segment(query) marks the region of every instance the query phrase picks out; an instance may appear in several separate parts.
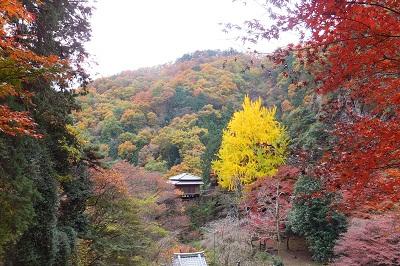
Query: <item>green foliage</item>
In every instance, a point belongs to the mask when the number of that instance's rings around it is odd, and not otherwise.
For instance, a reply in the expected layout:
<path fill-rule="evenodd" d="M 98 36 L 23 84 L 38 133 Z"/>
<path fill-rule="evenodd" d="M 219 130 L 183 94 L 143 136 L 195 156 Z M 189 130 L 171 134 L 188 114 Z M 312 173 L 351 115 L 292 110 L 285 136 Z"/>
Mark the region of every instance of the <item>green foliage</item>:
<path fill-rule="evenodd" d="M 121 123 L 114 118 L 116 117 L 111 117 L 105 120 L 104 120 L 101 126 L 101 134 L 100 141 L 105 142 L 109 142 L 109 141 L 117 139 L 120 134 L 123 133 L 123 129 Z"/>
<path fill-rule="evenodd" d="M 306 238 L 310 250 L 313 254 L 313 259 L 320 261 L 328 261 L 333 255 L 333 248 L 340 234 L 346 231 L 347 224 L 345 216 L 341 213 L 332 209 L 331 206 L 333 199 L 333 195 L 321 195 L 315 193 L 321 193 L 321 186 L 320 181 L 312 178 L 303 176 L 296 181 L 294 196 L 293 207 L 288 216 L 288 228 L 295 233 Z"/>
<path fill-rule="evenodd" d="M 190 217 L 191 225 L 193 229 L 198 230 L 208 222 L 209 222 L 217 218 L 216 216 L 218 213 L 218 209 L 217 207 L 218 201 L 217 199 L 207 198 L 200 198 L 198 202 L 195 204 L 190 205 L 186 210 L 187 215 Z"/>
<path fill-rule="evenodd" d="M 171 121 L 175 117 L 180 116 L 188 112 L 188 111 L 192 112 L 196 112 L 200 110 L 207 104 L 207 100 L 206 96 L 202 93 L 196 96 L 194 96 L 191 90 L 187 88 L 185 88 L 178 86 L 175 90 L 174 96 L 170 100 L 167 107 L 168 108 L 167 115 L 165 119 L 167 122 Z"/>
<path fill-rule="evenodd" d="M 168 165 L 166 161 L 159 161 L 151 160 L 146 164 L 144 168 L 149 171 L 153 171 L 163 173 L 167 172 L 168 168 Z"/>
<path fill-rule="evenodd" d="M 281 258 L 276 256 L 273 256 L 272 261 L 272 265 L 275 266 L 284 266 L 284 264 Z"/>
<path fill-rule="evenodd" d="M 212 169 L 212 161 L 218 159 L 216 155 L 220 147 L 222 139 L 222 133 L 224 128 L 226 127 L 233 112 L 233 108 L 229 105 L 227 108 L 223 108 L 221 111 L 213 109 L 211 105 L 208 105 L 199 113 L 198 126 L 207 129 L 207 133 L 202 136 L 201 140 L 206 148 L 205 152 L 201 155 L 202 165 L 203 181 L 207 184 L 210 180 L 210 176 Z"/>
<path fill-rule="evenodd" d="M 121 198 L 116 200 L 98 201 L 96 208 L 101 211 L 101 221 L 94 221 L 89 230 L 93 243 L 91 246 L 91 252 L 97 256 L 96 263 L 99 265 L 108 265 L 112 264 L 123 265 L 133 265 L 134 261 L 139 259 L 146 254 L 145 247 L 149 245 L 147 235 L 146 237 L 144 226 L 139 220 L 137 203 L 131 198 Z"/>
<path fill-rule="evenodd" d="M 257 252 L 254 256 L 255 258 L 261 262 L 266 265 L 277 266 L 284 266 L 282 259 L 280 257 L 272 255 L 267 252 L 263 251 L 265 252 Z"/>
<path fill-rule="evenodd" d="M 182 161 L 179 149 L 176 145 L 169 142 L 163 142 L 161 143 L 160 144 L 160 155 L 162 160 L 166 162 L 167 167 L 170 168 L 175 165 L 178 165 Z"/>
<path fill-rule="evenodd" d="M 30 177 L 32 175 L 36 176 L 39 173 L 35 172 L 37 164 L 34 160 L 30 166 L 28 163 L 29 158 L 36 157 L 26 153 L 23 145 L 14 143 L 2 137 L 0 139 L 0 200 L 1 205 L 0 212 L 0 259 L 4 254 L 4 250 L 7 246 L 16 242 L 30 225 L 35 217 L 35 212 L 33 204 L 39 196 L 34 184 Z M 29 147 L 29 141 L 24 143 Z"/>
<path fill-rule="evenodd" d="M 323 151 L 326 150 L 329 142 L 327 141 L 330 137 L 327 131 L 327 126 L 323 123 L 317 119 L 317 114 L 308 107 L 304 106 L 300 106 L 289 113 L 283 118 L 283 122 L 287 127 L 292 140 L 292 149 L 302 149 L 306 150 L 310 152 L 310 157 L 315 161 L 321 158 Z"/>

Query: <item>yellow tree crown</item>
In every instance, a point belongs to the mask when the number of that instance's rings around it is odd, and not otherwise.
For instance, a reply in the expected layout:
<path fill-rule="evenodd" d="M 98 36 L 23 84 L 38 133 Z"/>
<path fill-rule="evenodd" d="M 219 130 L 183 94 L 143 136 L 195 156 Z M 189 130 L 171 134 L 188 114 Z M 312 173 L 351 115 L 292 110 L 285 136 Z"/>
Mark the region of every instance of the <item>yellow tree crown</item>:
<path fill-rule="evenodd" d="M 234 113 L 226 129 L 223 133 L 221 147 L 218 153 L 218 159 L 213 162 L 213 169 L 217 173 L 219 182 L 221 186 L 230 190 L 235 189 L 239 180 L 241 184 L 249 184 L 261 177 L 270 176 L 275 174 L 279 166 L 285 163 L 288 144 L 288 139 L 285 128 L 275 119 L 276 111 L 275 107 L 269 109 L 263 106 L 261 98 L 252 102 L 247 95 L 242 105 L 243 109 Z"/>

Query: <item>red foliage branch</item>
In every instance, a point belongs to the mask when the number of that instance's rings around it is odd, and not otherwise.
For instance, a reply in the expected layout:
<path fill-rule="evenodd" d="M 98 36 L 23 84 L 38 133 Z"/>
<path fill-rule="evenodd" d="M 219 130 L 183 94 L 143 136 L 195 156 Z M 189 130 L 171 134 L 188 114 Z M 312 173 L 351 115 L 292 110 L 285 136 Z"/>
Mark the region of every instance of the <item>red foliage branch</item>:
<path fill-rule="evenodd" d="M 284 231 L 288 213 L 291 207 L 291 197 L 293 190 L 295 179 L 299 174 L 299 170 L 297 168 L 289 166 L 281 166 L 276 176 L 272 177 L 267 177 L 257 181 L 248 187 L 244 204 L 248 210 L 249 220 L 249 225 L 252 231 L 263 239 L 265 238 L 274 239 Z"/>
<path fill-rule="evenodd" d="M 100 197 L 103 195 L 108 194 L 117 195 L 115 194 L 124 195 L 128 195 L 128 191 L 127 184 L 122 174 L 117 171 L 113 169 L 108 169 L 94 168 L 90 170 L 90 176 L 93 183 L 93 191 L 96 196 Z"/>
<path fill-rule="evenodd" d="M 398 148 L 400 137 L 400 124 L 392 121 L 385 121 L 375 118 L 360 118 L 351 124 L 339 124 L 336 133 L 339 137 L 339 142 L 330 153 L 325 155 L 324 162 L 321 168 L 323 174 L 327 179 L 328 190 L 339 190 L 343 192 L 344 201 L 348 204 L 341 206 L 350 211 L 356 207 L 366 209 L 383 210 L 392 207 L 394 203 L 400 201 L 400 149 Z"/>
<path fill-rule="evenodd" d="M 278 62 L 282 62 L 282 55 L 286 55 L 289 51 L 296 51 L 305 62 L 313 66 L 313 70 L 319 85 L 317 90 L 321 93 L 337 92 L 342 89 L 348 92 L 347 97 L 353 102 L 361 106 L 359 109 L 353 106 L 353 116 L 337 121 L 335 134 L 340 138 L 333 151 L 325 156 L 322 169 L 330 190 L 342 189 L 345 196 L 345 206 L 348 210 L 358 206 L 367 205 L 374 208 L 381 208 L 378 203 L 385 201 L 396 201 L 399 197 L 400 175 L 398 170 L 399 166 L 400 134 L 400 29 L 399 25 L 400 13 L 400 2 L 392 0 L 366 0 L 362 1 L 330 0 L 303 0 L 294 5 L 288 0 L 268 0 L 270 17 L 274 23 L 269 28 L 256 20 L 246 22 L 254 41 L 259 38 L 277 38 L 282 31 L 295 30 L 301 33 L 301 43 L 295 46 L 291 45 L 288 50 L 279 50 L 272 58 Z"/>

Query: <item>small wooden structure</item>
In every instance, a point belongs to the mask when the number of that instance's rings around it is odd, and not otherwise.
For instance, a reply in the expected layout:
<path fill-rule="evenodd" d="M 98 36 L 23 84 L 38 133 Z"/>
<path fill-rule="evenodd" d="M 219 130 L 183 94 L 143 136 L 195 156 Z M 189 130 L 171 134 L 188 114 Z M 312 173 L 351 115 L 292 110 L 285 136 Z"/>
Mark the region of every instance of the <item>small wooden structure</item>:
<path fill-rule="evenodd" d="M 182 192 L 182 198 L 192 198 L 200 196 L 200 186 L 204 184 L 201 177 L 186 173 L 183 173 L 178 175 L 170 177 L 169 179 L 169 183 L 173 184 L 176 188 Z"/>
<path fill-rule="evenodd" d="M 207 266 L 207 264 L 205 258 L 204 252 L 196 252 L 194 253 L 174 253 L 173 261 L 172 265 L 175 266 Z"/>

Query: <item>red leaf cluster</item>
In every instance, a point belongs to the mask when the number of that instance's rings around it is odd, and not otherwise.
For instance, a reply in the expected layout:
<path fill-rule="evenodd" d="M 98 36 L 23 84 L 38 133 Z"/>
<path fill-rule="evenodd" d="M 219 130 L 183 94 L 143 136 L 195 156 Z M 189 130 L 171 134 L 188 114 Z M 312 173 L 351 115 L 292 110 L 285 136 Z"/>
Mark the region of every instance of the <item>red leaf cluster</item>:
<path fill-rule="evenodd" d="M 4 105 L 0 105 L 0 132 L 13 136 L 20 135 L 28 135 L 33 137 L 38 138 L 42 137 L 42 135 L 36 133 L 35 128 L 36 124 L 31 119 L 28 112 L 24 112 L 12 111 L 8 106 Z"/>
<path fill-rule="evenodd" d="M 364 119 L 356 119 L 354 124 L 340 124 L 336 131 L 339 137 L 339 143 L 324 159 L 325 163 L 322 168 L 322 173 L 327 179 L 328 189 L 342 191 L 346 203 L 343 207 L 349 210 L 355 209 L 357 206 L 370 209 L 381 210 L 392 207 L 394 202 L 400 201 L 400 151 L 399 147 L 400 133 L 400 124 L 392 121 L 385 121 L 376 118 Z"/>
<path fill-rule="evenodd" d="M 337 127 L 335 133 L 340 138 L 334 151 L 326 156 L 322 167 L 332 189 L 343 189 L 348 208 L 354 208 L 355 205 L 381 208 L 378 203 L 385 201 L 395 201 L 399 199 L 400 127 L 400 29 L 399 25 L 400 9 L 400 2 L 392 0 L 368 0 L 364 1 L 324 0 L 300 1 L 294 6 L 289 0 L 269 0 L 270 19 L 275 22 L 272 27 L 265 27 L 255 20 L 247 24 L 256 37 L 271 38 L 278 37 L 282 31 L 295 30 L 301 33 L 301 45 L 289 46 L 288 50 L 296 51 L 303 60 L 312 66 L 319 86 L 317 90 L 322 93 L 336 92 L 340 90 L 347 91 L 348 98 L 359 107 L 353 105 L 349 119 L 336 121 Z M 276 62 L 286 54 L 284 50 L 280 50 L 275 56 Z"/>
<path fill-rule="evenodd" d="M 299 176 L 299 171 L 297 168 L 289 166 L 282 166 L 278 171 L 277 175 L 273 177 L 268 177 L 261 179 L 250 185 L 249 185 L 244 204 L 248 211 L 250 229 L 262 237 L 263 238 L 274 238 L 277 233 L 276 226 L 278 222 L 280 233 L 284 231 L 286 219 L 291 206 L 291 196 L 293 191 L 295 180 Z"/>

